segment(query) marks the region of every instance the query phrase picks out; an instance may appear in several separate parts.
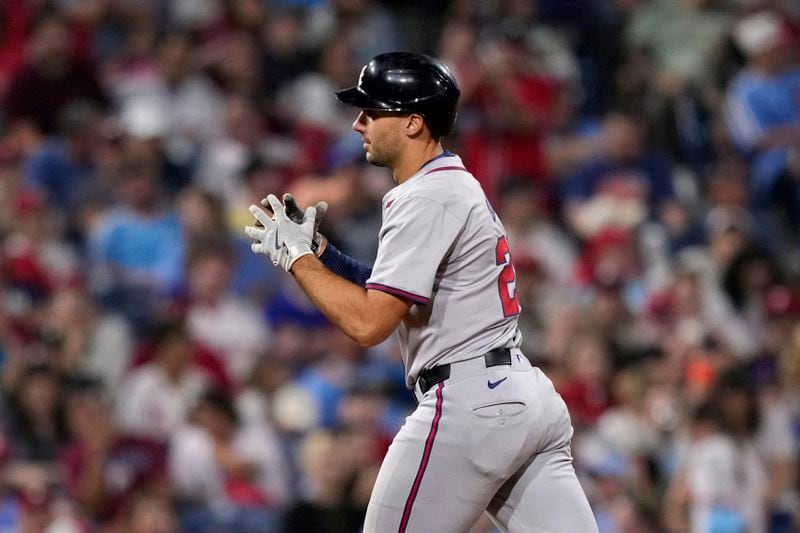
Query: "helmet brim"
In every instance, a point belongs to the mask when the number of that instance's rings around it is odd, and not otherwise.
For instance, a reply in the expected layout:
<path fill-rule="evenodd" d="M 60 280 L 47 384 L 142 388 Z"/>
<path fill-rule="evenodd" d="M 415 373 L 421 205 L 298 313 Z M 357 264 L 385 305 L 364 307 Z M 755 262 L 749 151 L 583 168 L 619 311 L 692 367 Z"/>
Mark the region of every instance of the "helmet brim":
<path fill-rule="evenodd" d="M 358 87 L 354 86 L 349 88 L 338 91 L 335 93 L 338 100 L 343 103 L 362 109 L 395 110 L 398 110 L 392 105 L 369 96 Z"/>

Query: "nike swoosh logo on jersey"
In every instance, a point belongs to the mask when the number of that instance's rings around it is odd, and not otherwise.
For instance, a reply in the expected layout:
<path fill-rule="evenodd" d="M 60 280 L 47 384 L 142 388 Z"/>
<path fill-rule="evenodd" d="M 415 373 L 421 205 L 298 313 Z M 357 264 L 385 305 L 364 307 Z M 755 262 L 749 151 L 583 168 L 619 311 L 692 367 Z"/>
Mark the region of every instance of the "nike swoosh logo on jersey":
<path fill-rule="evenodd" d="M 497 381 L 493 382 L 490 380 L 487 381 L 487 385 L 489 389 L 494 389 L 507 379 L 509 377 L 505 377 Z"/>

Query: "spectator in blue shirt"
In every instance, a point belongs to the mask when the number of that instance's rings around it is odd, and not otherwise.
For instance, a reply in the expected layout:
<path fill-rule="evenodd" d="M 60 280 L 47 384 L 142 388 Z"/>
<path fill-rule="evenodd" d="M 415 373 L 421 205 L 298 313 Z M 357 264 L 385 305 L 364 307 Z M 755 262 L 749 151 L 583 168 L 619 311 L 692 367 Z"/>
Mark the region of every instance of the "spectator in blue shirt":
<path fill-rule="evenodd" d="M 726 112 L 730 134 L 738 149 L 749 159 L 751 166 L 751 183 L 757 210 L 765 209 L 779 199 L 787 209 L 790 220 L 795 225 L 800 223 L 800 189 L 797 185 L 797 179 L 800 175 L 799 163 L 800 155 L 800 68 L 793 61 L 792 47 L 783 21 L 776 13 L 765 11 L 747 16 L 738 23 L 734 31 L 735 42 L 748 59 L 745 66 L 731 82 L 727 95 Z"/>
<path fill-rule="evenodd" d="M 25 185 L 45 193 L 52 203 L 68 211 L 76 206 L 82 194 L 90 188 L 95 172 L 92 150 L 98 141 L 99 125 L 102 116 L 98 107 L 88 101 L 76 101 L 66 105 L 59 118 L 59 135 L 51 138 L 30 155 L 25 166 Z"/>
<path fill-rule="evenodd" d="M 570 228 L 583 238 L 590 237 L 608 227 L 634 228 L 647 219 L 657 219 L 668 203 L 674 201 L 671 164 L 666 156 L 646 146 L 642 140 L 644 133 L 634 117 L 619 113 L 611 113 L 604 119 L 601 135 L 601 149 L 599 155 L 581 167 L 561 184 L 560 193 Z"/>
<path fill-rule="evenodd" d="M 185 243 L 181 224 L 176 212 L 164 208 L 161 203 L 157 172 L 149 166 L 132 164 L 123 169 L 120 186 L 121 204 L 107 212 L 89 235 L 89 257 L 95 272 L 93 278 L 97 290 L 111 308 L 125 313 L 135 326 L 146 328 L 148 317 L 152 316 L 162 297 L 169 295 L 178 289 L 182 281 Z"/>

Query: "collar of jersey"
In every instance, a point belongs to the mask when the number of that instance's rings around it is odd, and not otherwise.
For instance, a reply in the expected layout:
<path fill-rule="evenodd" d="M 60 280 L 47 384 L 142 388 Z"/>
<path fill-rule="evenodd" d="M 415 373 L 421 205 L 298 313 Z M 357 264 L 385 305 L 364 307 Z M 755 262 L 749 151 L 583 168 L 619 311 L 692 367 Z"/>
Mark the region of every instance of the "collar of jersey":
<path fill-rule="evenodd" d="M 455 157 L 455 154 L 446 149 L 440 154 L 429 160 L 421 166 L 417 174 L 419 174 L 427 166 L 441 159 L 449 157 Z"/>
<path fill-rule="evenodd" d="M 403 185 L 429 173 L 438 168 L 457 165 L 461 166 L 462 164 L 459 156 L 449 151 L 446 151 L 428 161 L 410 178 Z"/>

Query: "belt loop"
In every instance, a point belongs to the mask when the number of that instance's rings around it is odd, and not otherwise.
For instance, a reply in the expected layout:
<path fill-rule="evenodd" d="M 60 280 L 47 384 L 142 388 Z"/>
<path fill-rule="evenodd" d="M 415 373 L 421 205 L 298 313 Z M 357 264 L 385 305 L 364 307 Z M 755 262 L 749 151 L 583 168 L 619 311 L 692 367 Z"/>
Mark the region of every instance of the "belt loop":
<path fill-rule="evenodd" d="M 499 348 L 489 352 L 484 356 L 486 368 L 497 366 L 510 365 L 512 364 L 511 350 L 507 348 Z"/>
<path fill-rule="evenodd" d="M 427 382 L 426 378 L 423 376 L 421 374 L 417 381 L 418 385 L 419 383 L 419 388 L 422 394 L 424 394 L 428 391 L 430 387 Z"/>
<path fill-rule="evenodd" d="M 424 394 L 435 385 L 449 378 L 450 376 L 450 364 L 446 364 L 433 367 L 422 372 L 418 378 L 417 382 L 419 383 L 420 391 Z"/>

